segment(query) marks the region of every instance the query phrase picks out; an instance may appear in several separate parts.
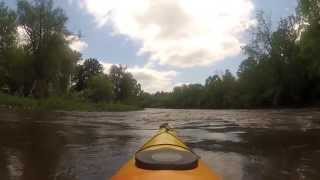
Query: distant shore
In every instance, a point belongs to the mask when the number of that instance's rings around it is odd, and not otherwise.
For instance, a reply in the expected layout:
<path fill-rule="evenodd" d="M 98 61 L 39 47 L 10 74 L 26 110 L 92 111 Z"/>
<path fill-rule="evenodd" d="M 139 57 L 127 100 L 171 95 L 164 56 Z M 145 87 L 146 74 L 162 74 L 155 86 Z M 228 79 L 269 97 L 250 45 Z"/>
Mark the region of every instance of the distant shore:
<path fill-rule="evenodd" d="M 70 98 L 57 97 L 53 97 L 42 99 L 38 99 L 27 97 L 21 97 L 0 93 L 0 107 L 5 108 L 12 109 L 35 110 L 41 110 L 56 111 L 60 110 L 65 111 L 82 111 L 86 112 L 91 111 L 95 111 L 99 112 L 106 111 L 114 112 L 133 111 L 141 110 L 144 108 L 137 106 L 124 104 L 122 103 L 93 103 L 81 100 L 78 100 Z"/>

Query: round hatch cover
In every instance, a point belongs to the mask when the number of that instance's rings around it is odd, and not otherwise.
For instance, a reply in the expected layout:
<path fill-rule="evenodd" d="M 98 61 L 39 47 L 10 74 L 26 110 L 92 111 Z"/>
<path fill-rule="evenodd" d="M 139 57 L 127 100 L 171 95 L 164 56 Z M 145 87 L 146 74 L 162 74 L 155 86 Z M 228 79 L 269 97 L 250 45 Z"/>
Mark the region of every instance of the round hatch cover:
<path fill-rule="evenodd" d="M 171 149 L 166 148 L 162 148 L 162 149 L 143 151 L 137 153 L 135 157 L 135 162 L 136 166 L 143 169 L 158 170 L 188 170 L 196 168 L 198 165 L 198 156 L 188 151 L 182 151 Z"/>

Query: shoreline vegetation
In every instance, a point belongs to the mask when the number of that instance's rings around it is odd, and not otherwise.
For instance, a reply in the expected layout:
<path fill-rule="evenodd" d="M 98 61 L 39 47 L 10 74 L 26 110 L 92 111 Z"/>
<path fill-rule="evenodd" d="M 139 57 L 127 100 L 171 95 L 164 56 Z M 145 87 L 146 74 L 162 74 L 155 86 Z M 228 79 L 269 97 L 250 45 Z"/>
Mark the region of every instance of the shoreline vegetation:
<path fill-rule="evenodd" d="M 0 93 L 0 108 L 7 109 L 20 110 L 43 111 L 70 111 L 93 112 L 119 112 L 138 111 L 146 109 L 144 108 L 165 109 L 181 109 L 204 110 L 213 110 L 213 108 L 203 108 L 189 107 L 185 108 L 179 107 L 157 106 L 151 106 L 145 107 L 141 105 L 137 106 L 120 103 L 97 103 L 89 102 L 85 100 L 81 100 L 70 97 L 52 97 L 40 100 L 38 99 L 27 97 L 21 97 Z M 315 105 L 289 106 L 281 106 L 275 107 L 271 106 L 267 107 L 261 107 L 239 108 L 215 108 L 214 110 L 228 109 L 233 110 L 237 110 L 256 109 L 260 110 L 267 109 L 302 109 L 306 108 L 310 109 L 319 109 L 320 105 L 315 104 Z"/>
<path fill-rule="evenodd" d="M 188 84 L 176 87 L 170 92 L 158 92 L 151 94 L 143 91 L 141 86 L 124 65 L 113 65 L 107 73 L 99 60 L 94 58 L 83 58 L 81 53 L 70 48 L 70 44 L 75 41 L 81 40 L 81 35 L 76 35 L 67 29 L 66 24 L 68 19 L 63 9 L 55 6 L 52 0 L 17 0 L 17 7 L 14 11 L 0 1 L 0 104 L 7 107 L 30 109 L 96 111 L 117 111 L 140 110 L 145 107 L 185 109 L 254 109 L 263 108 L 310 107 L 320 105 L 320 53 L 319 49 L 320 37 L 320 0 L 299 0 L 296 14 L 281 18 L 275 27 L 271 19 L 262 12 L 257 12 L 255 25 L 249 32 L 249 40 L 242 48 L 245 58 L 241 63 L 235 75 L 229 70 L 219 74 L 213 74 L 207 78 L 203 84 Z"/>
<path fill-rule="evenodd" d="M 120 103 L 96 103 L 88 102 L 83 100 L 79 100 L 66 97 L 67 98 L 57 97 L 52 97 L 40 100 L 32 98 L 24 97 L 19 97 L 0 93 L 0 108 L 11 109 L 25 110 L 46 111 L 71 111 L 98 112 L 107 111 L 113 112 L 134 111 L 143 110 L 143 108 L 138 106 L 128 105 Z"/>

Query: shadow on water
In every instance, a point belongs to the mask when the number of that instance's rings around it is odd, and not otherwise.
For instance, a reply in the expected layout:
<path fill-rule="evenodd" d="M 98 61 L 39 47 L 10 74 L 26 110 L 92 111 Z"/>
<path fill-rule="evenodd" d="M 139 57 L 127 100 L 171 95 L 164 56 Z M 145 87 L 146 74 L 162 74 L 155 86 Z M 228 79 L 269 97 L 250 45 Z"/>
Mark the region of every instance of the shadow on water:
<path fill-rule="evenodd" d="M 320 129 L 316 126 L 312 126 L 315 128 L 305 128 L 301 125 L 289 124 L 296 120 L 293 118 L 286 123 L 286 126 L 280 126 L 273 127 L 274 124 L 269 124 L 269 126 L 258 124 L 248 126 L 246 121 L 243 125 L 239 122 L 223 122 L 222 124 L 208 125 L 200 125 L 194 126 L 194 122 L 188 123 L 181 127 L 183 134 L 188 141 L 188 145 L 195 149 L 199 154 L 203 156 L 205 161 L 217 170 L 227 179 L 284 179 L 320 179 Z M 245 117 L 238 117 L 240 120 Z M 246 115 L 245 119 L 249 119 Z M 306 118 L 299 118 L 303 120 Z"/>
<path fill-rule="evenodd" d="M 220 156 L 237 156 L 241 159 L 242 167 L 239 171 L 246 172 L 241 174 L 242 177 L 230 177 L 226 179 L 275 179 L 320 179 L 320 134 L 318 130 L 311 130 L 303 132 L 277 131 L 277 130 L 265 132 L 257 130 L 258 133 L 253 130 L 246 132 L 239 135 L 242 140 L 241 142 L 206 140 L 202 140 L 201 142 L 189 143 L 190 146 L 196 149 L 200 149 L 206 153 L 200 153 L 206 155 L 213 152 L 220 153 Z M 220 166 L 227 167 L 235 167 L 234 165 L 230 165 L 222 160 L 213 158 L 215 159 L 211 160 L 217 162 L 210 162 L 215 169 L 221 169 Z M 236 169 L 231 170 L 236 172 Z"/>
<path fill-rule="evenodd" d="M 20 112 L 21 113 L 16 113 L 14 117 L 12 116 L 9 118 L 13 118 L 13 122 L 3 124 L 2 122 L 0 133 L 0 140 L 2 148 L 1 152 L 4 159 L 6 159 L 8 171 L 9 176 L 14 177 L 18 177 L 23 180 L 28 180 L 32 179 L 36 180 L 47 179 L 55 179 L 55 173 L 58 167 L 61 158 L 65 150 L 64 147 L 65 141 L 64 137 L 58 136 L 56 132 L 63 127 L 40 124 L 37 120 L 49 118 L 53 116 L 48 116 L 41 113 L 28 114 Z"/>
<path fill-rule="evenodd" d="M 5 154 L 4 155 L 4 150 L 0 149 L 0 176 L 4 179 L 10 179 L 10 174 L 8 166 L 9 163 L 7 158 Z"/>

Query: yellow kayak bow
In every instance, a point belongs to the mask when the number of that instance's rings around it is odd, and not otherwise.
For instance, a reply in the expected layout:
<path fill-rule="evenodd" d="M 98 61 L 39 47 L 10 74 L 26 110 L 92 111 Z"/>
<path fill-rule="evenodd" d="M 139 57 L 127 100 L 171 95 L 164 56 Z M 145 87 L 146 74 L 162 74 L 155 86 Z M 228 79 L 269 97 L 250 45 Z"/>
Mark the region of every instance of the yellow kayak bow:
<path fill-rule="evenodd" d="M 168 127 L 168 125 L 161 125 L 159 132 L 143 145 L 139 151 L 135 154 L 134 158 L 124 165 L 112 178 L 112 180 L 220 180 L 221 178 L 212 170 L 189 148 L 178 138 L 175 131 Z"/>

